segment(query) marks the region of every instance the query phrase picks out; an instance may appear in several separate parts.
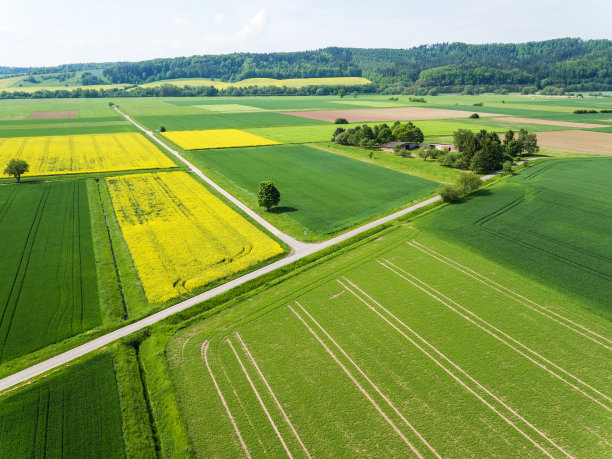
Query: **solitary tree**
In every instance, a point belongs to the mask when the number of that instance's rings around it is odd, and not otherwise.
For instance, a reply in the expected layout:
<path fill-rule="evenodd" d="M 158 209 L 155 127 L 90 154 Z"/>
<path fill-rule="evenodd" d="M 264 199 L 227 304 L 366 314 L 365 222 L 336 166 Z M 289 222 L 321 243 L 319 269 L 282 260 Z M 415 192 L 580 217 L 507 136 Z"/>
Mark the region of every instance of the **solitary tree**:
<path fill-rule="evenodd" d="M 4 171 L 5 174 L 14 176 L 19 183 L 20 181 L 21 175 L 29 171 L 29 164 L 24 160 L 12 158 L 8 163 Z"/>
<path fill-rule="evenodd" d="M 277 205 L 280 201 L 280 193 L 273 183 L 274 182 L 268 181 L 259 182 L 260 184 L 258 195 L 258 202 L 260 207 L 265 207 L 267 212 L 272 207 Z"/>

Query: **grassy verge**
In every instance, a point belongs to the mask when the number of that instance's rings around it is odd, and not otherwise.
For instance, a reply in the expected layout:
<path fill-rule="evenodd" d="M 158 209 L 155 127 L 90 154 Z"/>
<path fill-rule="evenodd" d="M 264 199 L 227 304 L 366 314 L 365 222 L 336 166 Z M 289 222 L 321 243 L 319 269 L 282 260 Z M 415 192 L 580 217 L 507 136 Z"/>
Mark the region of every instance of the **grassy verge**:
<path fill-rule="evenodd" d="M 103 324 L 107 325 L 124 319 L 127 314 L 116 267 L 110 236 L 105 221 L 106 216 L 101 203 L 98 180 L 88 180 L 87 185 L 92 231 L 92 236 L 97 275 L 100 306 Z"/>
<path fill-rule="evenodd" d="M 125 450 L 127 458 L 149 458 L 157 456 L 156 452 L 151 423 L 144 393 L 137 353 L 134 346 L 130 342 L 114 344 L 112 350 L 115 372 L 123 422 L 123 435 L 125 443 Z"/>

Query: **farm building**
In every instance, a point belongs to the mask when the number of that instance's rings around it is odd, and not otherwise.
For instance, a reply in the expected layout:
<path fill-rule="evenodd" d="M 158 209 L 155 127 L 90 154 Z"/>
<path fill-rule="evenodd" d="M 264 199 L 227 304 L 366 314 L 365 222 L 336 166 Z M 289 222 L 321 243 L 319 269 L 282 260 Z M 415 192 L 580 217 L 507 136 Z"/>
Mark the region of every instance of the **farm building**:
<path fill-rule="evenodd" d="M 445 151 L 456 152 L 458 151 L 457 147 L 453 144 L 435 143 L 423 143 L 418 145 L 419 148 L 424 147 L 430 146 L 434 147 L 438 150 Z"/>
<path fill-rule="evenodd" d="M 415 142 L 409 142 L 391 141 L 380 145 L 380 150 L 385 151 L 394 152 L 396 147 L 404 148 L 407 150 L 412 150 L 418 148 L 419 144 Z"/>

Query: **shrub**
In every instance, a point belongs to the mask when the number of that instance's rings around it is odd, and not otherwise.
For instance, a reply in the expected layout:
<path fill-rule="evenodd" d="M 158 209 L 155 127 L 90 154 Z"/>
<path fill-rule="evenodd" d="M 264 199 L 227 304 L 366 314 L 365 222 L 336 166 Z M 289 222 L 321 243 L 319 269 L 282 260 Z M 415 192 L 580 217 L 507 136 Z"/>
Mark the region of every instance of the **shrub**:
<path fill-rule="evenodd" d="M 348 120 L 345 118 L 337 118 L 334 122 L 334 124 L 349 124 Z"/>
<path fill-rule="evenodd" d="M 479 103 L 474 103 L 473 106 L 478 106 L 482 107 L 483 105 L 483 103 L 481 102 Z"/>
<path fill-rule="evenodd" d="M 166 132 L 166 129 L 164 125 L 160 125 L 158 130 L 160 131 L 158 132 Z"/>
<path fill-rule="evenodd" d="M 480 118 L 479 114 L 478 113 L 474 113 L 469 116 L 470 119 L 476 119 Z"/>
<path fill-rule="evenodd" d="M 458 202 L 461 198 L 461 193 L 459 189 L 456 185 L 441 185 L 438 189 L 438 193 L 441 197 L 443 201 L 449 203 Z"/>
<path fill-rule="evenodd" d="M 512 166 L 512 162 L 510 161 L 504 161 L 502 165 L 504 173 L 508 174 L 512 174 L 513 173 Z"/>
<path fill-rule="evenodd" d="M 459 176 L 456 183 L 456 186 L 460 191 L 462 195 L 470 193 L 476 190 L 480 187 L 482 183 L 479 177 L 472 173 L 464 173 Z"/>

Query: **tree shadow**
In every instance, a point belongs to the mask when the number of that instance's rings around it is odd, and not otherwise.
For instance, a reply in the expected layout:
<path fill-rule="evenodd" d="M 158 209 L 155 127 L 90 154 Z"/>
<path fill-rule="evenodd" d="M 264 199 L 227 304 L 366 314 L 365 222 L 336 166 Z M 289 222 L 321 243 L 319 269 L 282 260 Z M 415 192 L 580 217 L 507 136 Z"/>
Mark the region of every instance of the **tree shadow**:
<path fill-rule="evenodd" d="M 297 208 L 291 207 L 282 206 L 278 207 L 275 207 L 269 210 L 269 213 L 281 214 L 282 213 L 294 212 L 298 210 Z"/>

